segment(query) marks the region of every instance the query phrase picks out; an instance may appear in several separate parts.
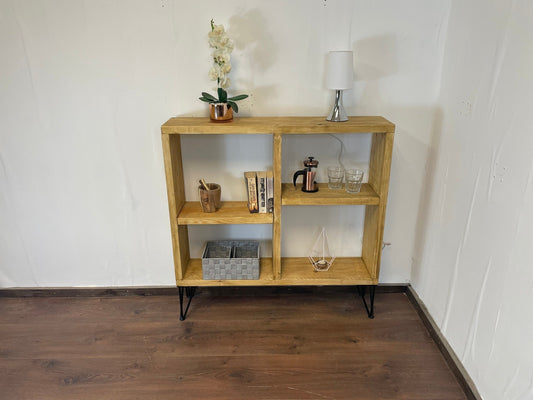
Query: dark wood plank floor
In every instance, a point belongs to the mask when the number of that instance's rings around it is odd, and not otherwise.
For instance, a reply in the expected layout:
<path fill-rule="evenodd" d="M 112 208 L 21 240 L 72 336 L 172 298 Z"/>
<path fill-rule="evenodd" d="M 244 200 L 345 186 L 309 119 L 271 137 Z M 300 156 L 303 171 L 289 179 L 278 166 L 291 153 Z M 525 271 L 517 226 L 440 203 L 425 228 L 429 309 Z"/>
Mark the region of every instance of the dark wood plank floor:
<path fill-rule="evenodd" d="M 376 319 L 368 319 L 359 298 L 346 289 L 280 290 L 263 288 L 243 290 L 200 289 L 193 301 L 188 319 L 182 323 L 178 319 L 179 306 L 177 296 L 76 297 L 0 298 L 0 399 L 99 399 L 360 399 L 441 399 L 450 400 L 466 398 L 404 293 L 378 293 L 376 297 Z"/>

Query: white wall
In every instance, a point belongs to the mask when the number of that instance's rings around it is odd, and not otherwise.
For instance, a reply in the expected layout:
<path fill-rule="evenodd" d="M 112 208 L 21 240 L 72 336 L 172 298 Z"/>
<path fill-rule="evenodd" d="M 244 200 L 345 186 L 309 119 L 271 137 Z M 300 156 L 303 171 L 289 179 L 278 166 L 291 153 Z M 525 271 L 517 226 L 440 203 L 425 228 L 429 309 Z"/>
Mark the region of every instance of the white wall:
<path fill-rule="evenodd" d="M 0 0 L 0 287 L 69 286 L 174 285 L 174 279 L 159 126 L 173 115 L 207 115 L 205 105 L 196 98 L 214 85 L 207 78 L 209 54 L 206 37 L 211 17 L 224 24 L 235 41 L 232 76 L 234 93 L 249 93 L 251 98 L 242 102 L 240 116 L 294 115 L 326 115 L 333 95 L 323 88 L 324 60 L 328 50 L 352 48 L 356 56 L 355 88 L 345 93 L 345 106 L 351 115 L 382 115 L 397 124 L 385 240 L 393 244 L 383 249 L 381 282 L 397 283 L 411 281 L 486 399 L 533 399 L 532 309 L 533 163 L 532 106 L 533 102 L 533 4 L 525 0 L 471 1 L 343 1 L 339 0 L 245 1 L 152 1 Z M 240 199 L 244 196 L 241 179 L 243 169 L 264 169 L 270 166 L 271 143 L 269 137 L 212 137 L 184 139 L 187 195 L 194 200 L 194 181 L 200 176 L 222 183 L 224 199 Z M 339 254 L 360 250 L 362 212 L 358 207 L 347 208 L 351 223 L 339 216 L 340 208 L 287 208 L 284 212 L 283 252 L 287 255 L 304 255 L 309 243 L 308 233 L 326 224 Z M 336 160 L 339 142 L 328 136 L 309 139 L 291 138 L 283 155 L 285 181 L 312 151 L 324 166 Z M 197 254 L 205 238 L 234 236 L 262 238 L 267 253 L 270 226 L 244 227 L 191 228 L 192 253 Z M 346 137 L 345 164 L 367 163 L 369 138 Z M 319 215 L 313 224 L 300 224 L 302 214 Z"/>
<path fill-rule="evenodd" d="M 297 115 L 326 115 L 333 96 L 323 85 L 325 56 L 329 50 L 352 48 L 356 55 L 356 87 L 344 95 L 348 114 L 384 116 L 398 124 L 385 241 L 392 243 L 383 253 L 382 282 L 409 282 L 414 234 L 412 227 L 417 214 L 423 168 L 429 143 L 426 133 L 433 123 L 448 9 L 447 2 L 414 0 L 401 3 L 329 0 L 269 1 L 152 1 L 0 0 L 0 213 L 0 287 L 61 286 L 174 285 L 166 194 L 159 127 L 171 116 L 206 115 L 206 105 L 197 100 L 201 92 L 214 88 L 206 76 L 211 62 L 207 36 L 210 18 L 224 24 L 237 45 L 232 57 L 232 93 L 250 93 L 250 98 L 242 102 L 240 116 Z M 224 199 L 243 199 L 242 170 L 268 168 L 271 163 L 270 138 L 209 137 L 185 139 L 187 197 L 195 200 L 194 181 L 202 176 L 222 184 Z M 326 211 L 294 208 L 284 211 L 283 219 L 295 224 L 283 232 L 284 255 L 305 255 L 309 245 L 309 233 L 326 224 L 338 256 L 360 251 L 362 210 L 357 207 L 345 209 L 354 222 L 340 219 L 338 207 Z M 310 149 L 298 138 L 284 154 L 284 175 L 288 179 L 311 151 L 324 166 L 335 161 L 339 144 L 333 137 L 313 138 Z M 197 255 L 204 239 L 229 236 L 271 239 L 270 226 L 244 227 L 191 228 L 192 254 Z M 368 161 L 369 138 L 357 141 L 347 136 L 344 162 L 348 165 Z M 321 214 L 313 224 L 297 224 L 302 213 Z M 204 140 L 206 153 L 199 157 L 199 142 Z"/>
<path fill-rule="evenodd" d="M 435 156 L 428 165 L 424 183 L 427 190 L 422 202 L 415 244 L 412 284 L 471 375 L 485 400 L 528 400 L 533 399 L 533 248 L 533 3 L 529 1 L 469 1 L 454 0 L 452 4 L 444 62 L 439 111 L 432 134 L 431 151 Z"/>

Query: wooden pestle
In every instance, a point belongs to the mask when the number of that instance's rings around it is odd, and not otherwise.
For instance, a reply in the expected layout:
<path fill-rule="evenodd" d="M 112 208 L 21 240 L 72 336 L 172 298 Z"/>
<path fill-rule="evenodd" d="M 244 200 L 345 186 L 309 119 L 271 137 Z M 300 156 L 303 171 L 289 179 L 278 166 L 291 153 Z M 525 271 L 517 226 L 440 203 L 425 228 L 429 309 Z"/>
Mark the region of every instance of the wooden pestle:
<path fill-rule="evenodd" d="M 200 179 L 199 181 L 204 190 L 210 191 L 208 190 L 210 190 L 207 184 L 204 179 Z"/>

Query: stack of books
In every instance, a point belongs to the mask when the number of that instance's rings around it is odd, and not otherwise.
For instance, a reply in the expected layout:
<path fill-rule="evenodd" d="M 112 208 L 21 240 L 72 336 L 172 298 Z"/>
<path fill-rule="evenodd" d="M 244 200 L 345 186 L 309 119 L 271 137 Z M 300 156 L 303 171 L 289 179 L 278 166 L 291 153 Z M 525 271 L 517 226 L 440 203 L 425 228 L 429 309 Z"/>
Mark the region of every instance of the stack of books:
<path fill-rule="evenodd" d="M 248 208 L 251 213 L 272 213 L 274 208 L 274 196 L 273 175 L 273 171 L 252 171 L 244 173 L 245 180 L 248 198 Z"/>

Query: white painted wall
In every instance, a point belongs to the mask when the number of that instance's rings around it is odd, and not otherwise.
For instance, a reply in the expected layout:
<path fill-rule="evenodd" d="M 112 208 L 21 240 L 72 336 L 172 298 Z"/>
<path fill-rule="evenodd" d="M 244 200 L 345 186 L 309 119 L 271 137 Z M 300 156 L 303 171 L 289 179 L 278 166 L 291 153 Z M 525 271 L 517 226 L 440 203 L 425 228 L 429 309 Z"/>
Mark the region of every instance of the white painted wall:
<path fill-rule="evenodd" d="M 211 17 L 224 24 L 236 43 L 232 90 L 252 95 L 242 103 L 240 116 L 296 115 L 326 115 L 333 95 L 323 87 L 325 54 L 330 50 L 353 49 L 356 56 L 355 88 L 345 93 L 345 106 L 351 115 L 383 115 L 397 124 L 385 241 L 393 243 L 383 251 L 382 282 L 398 283 L 411 281 L 486 399 L 533 399 L 532 307 L 533 165 L 532 105 L 533 101 L 533 5 L 526 0 L 470 1 L 361 1 L 322 0 L 193 2 L 160 0 L 154 1 L 0 0 L 0 287 L 71 286 L 174 285 L 174 279 L 159 126 L 171 116 L 206 115 L 205 105 L 196 100 L 201 91 L 213 88 L 207 77 L 209 57 L 206 35 Z M 194 200 L 194 181 L 201 176 L 222 183 L 224 199 L 243 199 L 242 170 L 269 168 L 272 150 L 269 137 L 192 137 L 184 139 L 187 195 Z M 310 234 L 325 224 L 339 256 L 360 249 L 362 213 L 359 208 L 284 209 L 283 254 L 305 255 Z M 283 155 L 284 177 L 287 182 L 306 155 L 315 155 L 323 166 L 336 161 L 339 142 L 327 137 L 291 138 Z M 207 237 L 257 237 L 269 252 L 270 226 L 191 228 L 192 253 L 196 255 Z M 370 138 L 344 137 L 347 148 L 343 162 L 366 165 Z M 317 217 L 313 223 L 301 223 L 310 214 Z"/>
<path fill-rule="evenodd" d="M 174 285 L 174 278 L 159 126 L 172 116 L 207 115 L 205 104 L 197 100 L 201 92 L 214 88 L 206 76 L 211 62 L 207 38 L 210 18 L 225 25 L 235 42 L 231 93 L 249 93 L 251 98 L 241 102 L 240 116 L 300 115 L 327 115 L 333 94 L 323 86 L 325 56 L 329 50 L 354 49 L 356 56 L 355 88 L 344 95 L 347 112 L 358 115 L 383 115 L 398 124 L 385 241 L 393 243 L 383 253 L 382 282 L 409 282 L 414 234 L 412 227 L 416 218 L 429 139 L 427 133 L 434 119 L 448 7 L 447 2 L 414 0 L 400 3 L 338 0 L 258 1 L 167 1 L 0 0 L 0 259 L 0 287 L 147 285 Z M 242 174 L 245 169 L 265 169 L 271 165 L 271 145 L 269 137 L 234 137 L 185 138 L 187 197 L 195 199 L 194 181 L 201 177 L 223 184 L 223 199 L 243 199 Z M 358 207 L 284 210 L 283 255 L 306 255 L 314 234 L 325 224 L 338 256 L 360 253 L 362 210 Z M 284 175 L 287 181 L 310 153 L 318 158 L 322 167 L 335 162 L 340 144 L 332 137 L 290 140 L 284 155 Z M 221 237 L 255 237 L 265 241 L 264 252 L 269 253 L 270 226 L 227 227 L 195 227 L 191 229 L 191 252 L 197 256 L 205 239 Z M 367 163 L 370 138 L 345 137 L 347 148 L 343 161 L 348 165 Z M 315 221 L 302 224 L 303 217 Z"/>
<path fill-rule="evenodd" d="M 438 114 L 432 131 L 430 153 L 434 155 L 428 164 L 423 184 L 426 190 L 421 204 L 413 256 L 415 260 L 412 275 L 412 284 L 471 375 L 485 400 L 533 400 L 533 245 L 533 3 L 529 1 L 470 1 L 452 0 Z"/>

